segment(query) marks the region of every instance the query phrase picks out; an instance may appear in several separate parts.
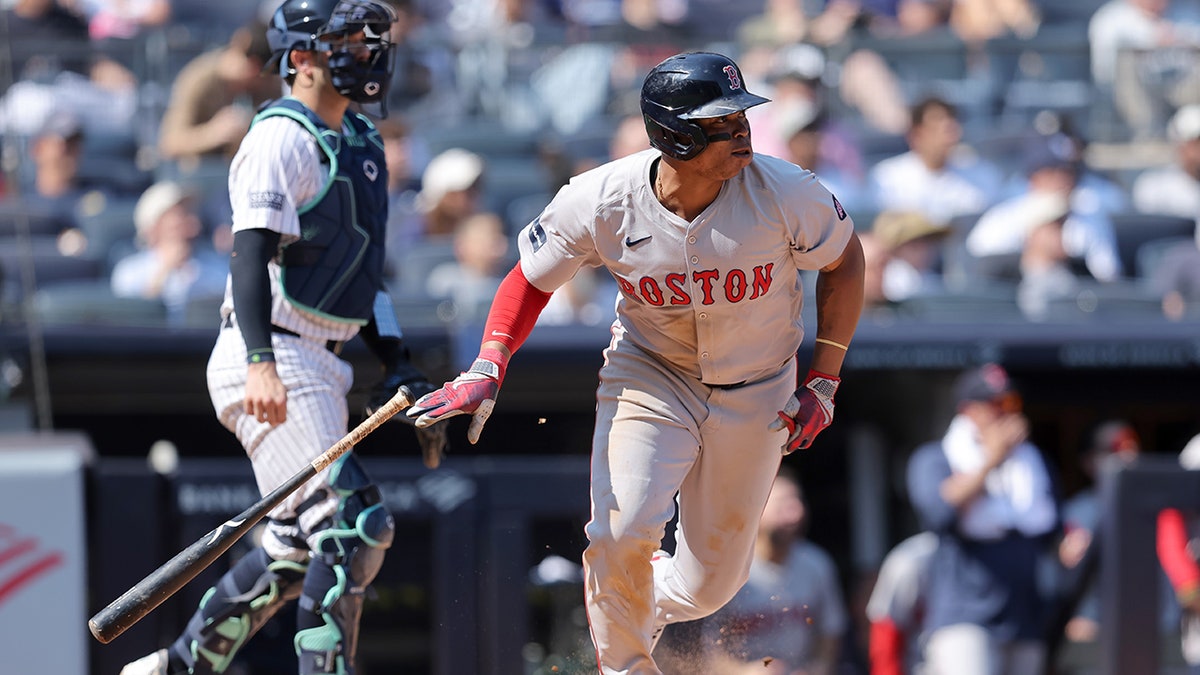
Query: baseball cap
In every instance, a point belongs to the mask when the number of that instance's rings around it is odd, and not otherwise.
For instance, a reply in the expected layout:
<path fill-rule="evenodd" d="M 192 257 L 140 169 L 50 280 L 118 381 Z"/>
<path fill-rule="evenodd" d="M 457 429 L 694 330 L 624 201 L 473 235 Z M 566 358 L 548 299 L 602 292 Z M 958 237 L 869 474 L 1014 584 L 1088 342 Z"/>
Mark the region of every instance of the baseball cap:
<path fill-rule="evenodd" d="M 58 112 L 46 118 L 44 122 L 37 130 L 36 134 L 37 138 L 48 137 L 55 137 L 69 140 L 83 137 L 83 127 L 78 118 L 73 114 L 65 112 Z"/>
<path fill-rule="evenodd" d="M 928 236 L 939 236 L 949 233 L 949 225 L 936 223 L 921 213 L 908 211 L 883 211 L 873 220 L 872 231 L 889 250 L 894 249 L 906 243 Z"/>
<path fill-rule="evenodd" d="M 451 148 L 435 156 L 429 163 L 422 174 L 421 189 L 416 198 L 418 208 L 427 212 L 444 196 L 450 192 L 466 190 L 476 183 L 482 176 L 485 164 L 481 156 L 462 148 Z"/>
<path fill-rule="evenodd" d="M 139 237 L 143 236 L 168 210 L 190 198 L 192 194 L 178 183 L 171 181 L 161 181 L 153 185 L 144 192 L 136 203 L 134 213 L 134 224 Z"/>
<path fill-rule="evenodd" d="M 994 363 L 989 363 L 967 371 L 960 375 L 955 387 L 956 397 L 959 403 L 976 402 L 997 402 L 1009 407 L 1020 408 L 1020 399 L 1006 370 Z"/>
<path fill-rule="evenodd" d="M 1078 171 L 1080 159 L 1077 143 L 1070 137 L 1064 134 L 1058 133 L 1045 136 L 1041 136 L 1031 142 L 1025 153 L 1026 157 L 1025 166 L 1026 174 L 1031 174 L 1044 169 L 1064 169 Z"/>
<path fill-rule="evenodd" d="M 1122 420 L 1112 420 L 1102 424 L 1096 428 L 1092 436 L 1091 450 L 1096 453 L 1103 454 L 1112 454 L 1135 453 L 1140 450 L 1140 440 L 1136 432 L 1130 424 Z"/>
<path fill-rule="evenodd" d="M 1182 107 L 1174 114 L 1169 123 L 1168 130 L 1171 140 L 1181 142 L 1200 139 L 1200 104 L 1190 104 Z"/>

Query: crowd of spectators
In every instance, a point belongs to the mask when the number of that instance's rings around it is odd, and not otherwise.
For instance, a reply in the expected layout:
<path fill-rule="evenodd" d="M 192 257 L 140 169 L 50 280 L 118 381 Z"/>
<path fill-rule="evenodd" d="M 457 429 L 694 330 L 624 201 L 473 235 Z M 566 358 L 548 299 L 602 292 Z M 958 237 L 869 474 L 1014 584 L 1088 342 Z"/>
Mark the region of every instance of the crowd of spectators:
<path fill-rule="evenodd" d="M 738 57 L 750 89 L 772 97 L 773 104 L 751 110 L 756 149 L 812 168 L 853 216 L 881 278 L 867 318 L 920 318 L 943 298 L 1008 297 L 1018 320 L 1049 321 L 1118 316 L 1192 318 L 1200 311 L 1195 219 L 1200 207 L 1200 93 L 1191 62 L 1200 47 L 1200 5 L 1192 0 L 1092 0 L 1064 4 L 1023 0 L 768 1 L 730 4 L 711 0 L 395 0 L 397 55 L 388 120 L 379 123 L 388 147 L 392 197 L 390 271 L 395 292 L 413 299 L 431 292 L 424 276 L 468 247 L 453 244 L 458 226 L 484 213 L 510 238 L 574 172 L 645 147 L 637 106 L 641 76 L 666 54 L 689 49 L 723 50 Z M 202 248 L 227 254 L 229 210 L 225 190 L 229 157 L 259 104 L 280 93 L 274 79 L 259 76 L 269 56 L 262 23 L 276 3 L 110 2 L 74 0 L 8 0 L 3 8 L 0 101 L 5 163 L 0 229 L 14 251 L 22 230 L 44 273 L 37 288 L 23 288 L 12 255 L 4 256 L 3 301 L 11 308 L 29 293 L 55 294 L 54 282 L 106 282 L 120 258 L 140 247 L 133 209 L 142 192 L 161 180 L 176 181 L 193 194 Z M 610 283 L 579 284 L 604 296 L 579 301 L 603 306 L 611 295 Z M 202 320 L 203 311 L 174 311 L 171 321 Z M 450 313 L 469 318 L 473 307 Z"/>

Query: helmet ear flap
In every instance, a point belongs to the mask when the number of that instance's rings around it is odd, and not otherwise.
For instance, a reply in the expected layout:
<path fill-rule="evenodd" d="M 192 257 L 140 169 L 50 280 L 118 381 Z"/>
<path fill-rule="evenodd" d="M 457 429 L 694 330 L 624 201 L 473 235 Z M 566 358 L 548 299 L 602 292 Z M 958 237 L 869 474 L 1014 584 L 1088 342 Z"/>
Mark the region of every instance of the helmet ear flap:
<path fill-rule="evenodd" d="M 679 129 L 672 128 L 667 126 L 648 114 L 643 114 L 644 122 L 649 140 L 652 146 L 673 158 L 681 160 L 689 160 L 702 152 L 709 142 L 702 129 L 693 123 L 683 122 L 679 124 Z"/>

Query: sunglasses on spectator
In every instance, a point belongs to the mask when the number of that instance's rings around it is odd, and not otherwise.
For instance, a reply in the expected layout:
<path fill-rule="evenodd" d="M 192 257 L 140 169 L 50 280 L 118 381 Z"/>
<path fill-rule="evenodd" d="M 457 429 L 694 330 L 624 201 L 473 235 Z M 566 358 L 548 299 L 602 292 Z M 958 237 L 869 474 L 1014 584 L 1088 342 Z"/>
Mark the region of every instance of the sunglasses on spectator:
<path fill-rule="evenodd" d="M 1023 398 L 1016 392 L 1007 392 L 997 396 L 989 401 L 992 406 L 1000 412 L 1006 414 L 1012 414 L 1022 412 L 1023 408 Z"/>

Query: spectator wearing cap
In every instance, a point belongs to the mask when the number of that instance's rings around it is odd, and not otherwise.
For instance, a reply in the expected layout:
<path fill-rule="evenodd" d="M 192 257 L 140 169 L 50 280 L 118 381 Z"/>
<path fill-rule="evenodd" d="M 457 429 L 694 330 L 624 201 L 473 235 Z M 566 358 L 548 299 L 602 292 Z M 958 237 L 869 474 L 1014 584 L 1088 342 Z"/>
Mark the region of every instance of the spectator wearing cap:
<path fill-rule="evenodd" d="M 1077 158 L 1051 140 L 1038 144 L 1030 150 L 1026 167 L 1028 182 L 1024 192 L 1005 200 L 986 210 L 972 227 L 965 241 L 967 253 L 976 258 L 1004 255 L 1016 256 L 1021 253 L 1033 228 L 1044 223 L 1031 222 L 1052 202 L 1066 200 L 1069 211 L 1062 225 L 1062 245 L 1067 256 L 1088 275 L 1102 282 L 1115 281 L 1122 273 L 1112 222 L 1103 210 L 1076 205 L 1073 198 L 1078 184 L 1080 165 Z"/>
<path fill-rule="evenodd" d="M 900 302 L 914 296 L 942 291 L 944 287 L 937 265 L 940 259 L 940 248 L 950 230 L 945 224 L 935 223 L 920 213 L 916 212 L 885 211 L 877 216 L 872 224 L 872 232 L 888 252 L 888 261 L 883 271 L 882 290 L 888 301 Z"/>
<path fill-rule="evenodd" d="M 139 250 L 119 260 L 114 267 L 111 276 L 111 289 L 119 297 L 134 297 L 161 300 L 167 308 L 169 321 L 180 323 L 189 302 L 200 299 L 218 299 L 223 295 L 228 273 L 228 258 L 198 244 L 203 225 L 195 211 L 194 196 L 177 182 L 163 181 L 153 185 L 142 194 L 135 206 L 134 217 Z"/>
<path fill-rule="evenodd" d="M 1027 675 L 1040 672 L 1045 661 L 1044 624 L 1045 601 L 1037 580 L 1040 562 L 1059 525 L 1052 478 L 1039 449 L 1029 441 L 1029 422 L 1021 410 L 1021 398 L 1006 371 L 998 364 L 987 364 L 961 373 L 954 390 L 958 406 L 942 439 L 919 446 L 907 465 L 907 490 L 922 527 L 938 535 L 938 547 L 931 557 L 925 619 L 927 634 L 925 661 L 927 675 Z"/>
<path fill-rule="evenodd" d="M 463 220 L 481 210 L 482 183 L 486 166 L 485 158 L 464 148 L 450 148 L 435 156 L 422 171 L 419 189 L 410 212 L 398 214 L 397 220 L 389 224 L 389 237 L 400 246 L 424 240 L 439 240 L 448 241 Z"/>
<path fill-rule="evenodd" d="M 79 174 L 79 170 L 85 131 L 75 116 L 65 113 L 58 113 L 49 117 L 29 142 L 29 154 L 33 164 L 32 187 L 23 195 L 29 205 L 43 211 L 59 214 L 68 222 L 84 190 Z"/>
<path fill-rule="evenodd" d="M 962 129 L 956 107 L 939 97 L 928 97 L 912 106 L 910 125 L 905 137 L 910 149 L 906 152 L 879 161 L 871 170 L 868 177 L 869 187 L 876 197 L 877 210 L 917 211 L 936 222 L 948 222 L 955 217 L 982 213 L 999 199 L 1003 176 L 997 166 L 982 158 L 971 148 L 962 143 Z"/>
<path fill-rule="evenodd" d="M 1131 190 L 1134 209 L 1143 213 L 1174 215 L 1195 220 L 1200 214 L 1200 104 L 1192 104 L 1183 107 L 1174 114 L 1168 127 L 1168 137 L 1174 146 L 1175 154 L 1174 160 L 1170 165 L 1144 171 L 1134 180 Z"/>

